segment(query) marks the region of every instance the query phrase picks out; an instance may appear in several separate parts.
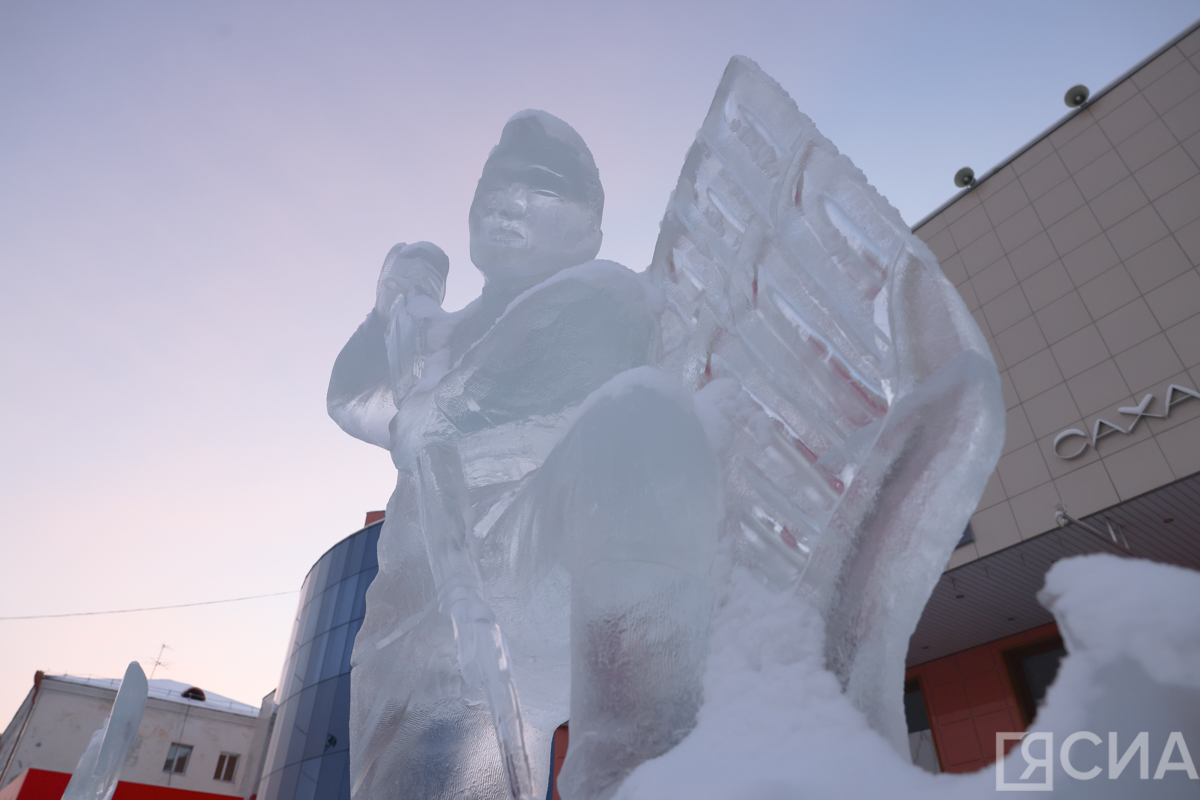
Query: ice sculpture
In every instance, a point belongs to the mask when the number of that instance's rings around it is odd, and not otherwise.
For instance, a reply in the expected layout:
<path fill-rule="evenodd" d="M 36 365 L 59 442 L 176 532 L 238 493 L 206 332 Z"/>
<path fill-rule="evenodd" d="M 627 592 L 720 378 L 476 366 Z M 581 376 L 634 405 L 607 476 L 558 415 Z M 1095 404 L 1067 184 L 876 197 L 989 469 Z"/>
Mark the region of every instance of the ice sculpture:
<path fill-rule="evenodd" d="M 735 606 L 753 591 L 738 576 L 751 570 L 777 594 L 762 613 L 786 618 L 788 608 L 813 608 L 824 632 L 822 658 L 846 696 L 901 753 L 907 751 L 902 705 L 903 658 L 918 617 L 999 456 L 1004 427 L 998 375 L 982 336 L 928 249 L 777 85 L 750 61 L 735 57 L 728 67 L 669 204 L 652 262 L 642 274 L 599 260 L 603 191 L 590 151 L 571 126 L 542 111 L 524 111 L 511 118 L 486 163 L 470 210 L 471 258 L 487 279 L 481 297 L 455 314 L 437 308 L 441 293 L 390 280 L 403 253 L 422 274 L 447 275 L 433 248 L 392 250 L 377 289 L 377 304 L 337 358 L 329 387 L 329 413 L 349 434 L 389 449 L 399 475 L 379 543 L 380 572 L 368 591 L 368 614 L 355 642 L 351 722 L 352 793 L 357 800 L 393 797 L 535 798 L 545 795 L 551 732 L 570 716 L 571 745 L 558 787 L 569 800 L 610 797 L 639 764 L 672 750 L 691 731 L 704 700 L 712 611 Z"/>
<path fill-rule="evenodd" d="M 148 682 L 138 662 L 131 662 L 126 670 L 110 714 L 101 728 L 94 732 L 88 746 L 80 759 L 62 796 L 63 800 L 111 800 L 118 784 L 121 769 L 128 755 L 143 715 L 147 698 Z"/>

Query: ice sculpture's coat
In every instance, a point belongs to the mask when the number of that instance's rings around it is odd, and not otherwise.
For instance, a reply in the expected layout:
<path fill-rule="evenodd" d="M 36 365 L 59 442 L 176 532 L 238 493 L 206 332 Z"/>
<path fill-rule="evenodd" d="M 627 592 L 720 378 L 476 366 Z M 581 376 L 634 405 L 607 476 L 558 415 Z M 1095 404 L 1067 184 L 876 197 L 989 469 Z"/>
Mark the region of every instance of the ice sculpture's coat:
<path fill-rule="evenodd" d="M 472 258 L 488 278 L 482 296 L 461 312 L 446 315 L 426 297 L 379 303 L 337 359 L 330 385 L 329 411 L 347 432 L 390 449 L 399 474 L 380 540 L 380 573 L 368 592 L 368 614 L 355 644 L 352 707 L 352 788 L 356 798 L 544 796 L 551 731 L 570 716 L 571 746 L 559 788 L 571 800 L 609 796 L 636 765 L 673 747 L 692 728 L 699 705 L 712 603 L 728 601 L 730 571 L 748 566 L 779 590 L 817 608 L 826 626 L 826 663 L 875 729 L 903 749 L 902 674 L 908 636 L 994 465 L 1004 433 L 998 376 L 979 330 L 929 252 L 873 188 L 754 63 L 736 57 L 728 68 L 669 205 L 652 264 L 641 274 L 597 260 L 603 195 L 591 154 L 570 126 L 542 112 L 522 112 L 509 121 L 484 170 L 470 214 Z"/>

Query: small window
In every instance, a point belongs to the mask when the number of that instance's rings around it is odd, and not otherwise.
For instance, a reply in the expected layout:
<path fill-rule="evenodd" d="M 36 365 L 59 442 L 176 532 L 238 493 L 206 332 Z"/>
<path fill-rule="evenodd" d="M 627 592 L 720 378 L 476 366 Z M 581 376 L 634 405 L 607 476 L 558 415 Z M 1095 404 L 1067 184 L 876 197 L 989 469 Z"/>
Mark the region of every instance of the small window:
<path fill-rule="evenodd" d="M 1019 709 L 1026 726 L 1032 723 L 1048 689 L 1056 677 L 1059 665 L 1066 652 L 1062 638 L 1057 635 L 1035 643 L 1004 652 L 1003 655 L 1010 681 L 1013 687 Z"/>
<path fill-rule="evenodd" d="M 219 757 L 213 779 L 228 782 L 233 781 L 239 757 L 237 754 L 222 753 Z"/>
<path fill-rule="evenodd" d="M 190 699 L 203 702 L 206 701 L 206 695 L 199 687 L 191 687 L 181 693 L 184 698 Z"/>
<path fill-rule="evenodd" d="M 179 774 L 185 774 L 188 762 L 191 754 L 193 750 L 193 746 L 177 743 L 172 743 L 169 749 L 167 757 L 163 769 L 164 772 Z"/>

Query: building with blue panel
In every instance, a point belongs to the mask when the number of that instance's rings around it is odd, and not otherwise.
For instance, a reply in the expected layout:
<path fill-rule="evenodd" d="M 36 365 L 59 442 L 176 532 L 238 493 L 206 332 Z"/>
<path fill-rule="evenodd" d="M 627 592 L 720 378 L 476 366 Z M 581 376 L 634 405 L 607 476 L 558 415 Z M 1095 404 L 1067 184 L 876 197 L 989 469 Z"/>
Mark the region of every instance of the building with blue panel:
<path fill-rule="evenodd" d="M 317 561 L 305 578 L 287 657 L 275 697 L 276 716 L 258 790 L 258 800 L 345 800 L 350 799 L 349 764 L 349 724 L 351 656 L 355 638 L 365 616 L 365 592 L 378 571 L 376 552 L 383 514 L 368 514 L 368 525 L 334 545 Z"/>

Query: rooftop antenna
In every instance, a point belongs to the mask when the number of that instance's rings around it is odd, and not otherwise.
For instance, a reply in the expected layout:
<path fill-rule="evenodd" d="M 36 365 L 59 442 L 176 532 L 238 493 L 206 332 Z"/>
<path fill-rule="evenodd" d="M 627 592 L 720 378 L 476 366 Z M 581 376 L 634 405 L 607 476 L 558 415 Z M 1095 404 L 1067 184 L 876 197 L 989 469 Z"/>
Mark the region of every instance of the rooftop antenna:
<path fill-rule="evenodd" d="M 161 657 L 166 649 L 172 649 L 164 643 L 161 646 L 158 656 L 154 659 L 153 664 L 154 665 L 150 674 L 149 679 L 153 678 L 155 672 L 159 666 L 162 666 L 169 669 L 171 665 L 161 659 Z"/>

